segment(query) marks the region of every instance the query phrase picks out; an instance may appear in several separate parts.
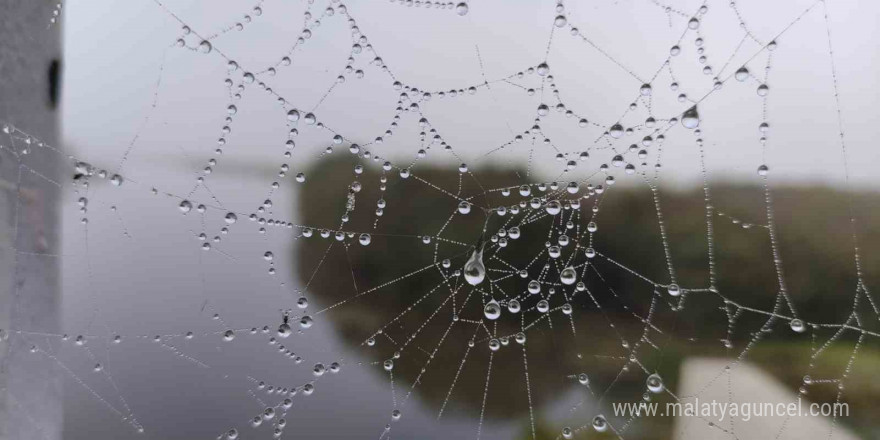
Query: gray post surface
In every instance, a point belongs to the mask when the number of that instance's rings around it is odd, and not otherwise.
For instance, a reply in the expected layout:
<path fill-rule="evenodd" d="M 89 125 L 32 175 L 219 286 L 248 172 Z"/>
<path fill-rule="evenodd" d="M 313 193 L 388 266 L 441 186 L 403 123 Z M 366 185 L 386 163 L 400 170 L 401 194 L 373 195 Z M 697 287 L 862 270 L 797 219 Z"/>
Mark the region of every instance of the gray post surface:
<path fill-rule="evenodd" d="M 63 425 L 60 370 L 51 359 L 41 352 L 32 353 L 30 349 L 35 345 L 44 350 L 58 347 L 58 338 L 38 337 L 29 332 L 58 333 L 60 317 L 60 259 L 52 254 L 60 254 L 59 187 L 34 173 L 29 168 L 60 183 L 69 180 L 59 177 L 63 158 L 55 152 L 26 143 L 21 133 L 12 129 L 9 134 L 0 131 L 0 273 L 0 412 L 0 440 L 60 439 Z M 50 28 L 49 22 L 59 1 L 41 0 L 3 0 L 0 15 L 0 128 L 7 124 L 57 147 L 59 139 L 57 110 L 60 96 L 61 56 L 61 35 L 60 22 Z"/>

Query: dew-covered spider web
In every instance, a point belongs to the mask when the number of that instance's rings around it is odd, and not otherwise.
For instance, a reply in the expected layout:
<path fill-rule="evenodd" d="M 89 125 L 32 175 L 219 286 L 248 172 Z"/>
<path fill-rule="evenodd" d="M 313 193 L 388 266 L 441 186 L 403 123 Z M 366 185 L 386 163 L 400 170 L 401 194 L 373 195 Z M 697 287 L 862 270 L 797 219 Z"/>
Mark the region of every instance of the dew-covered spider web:
<path fill-rule="evenodd" d="M 63 390 L 63 438 L 476 438 L 648 438 L 870 438 L 877 434 L 880 310 L 872 291 L 877 282 L 880 202 L 876 184 L 876 92 L 856 89 L 876 75 L 877 40 L 856 8 L 839 1 L 489 1 L 299 1 L 213 2 L 138 0 L 121 3 L 72 1 L 57 5 L 42 32 L 65 34 L 64 141 L 55 145 L 19 121 L 0 121 L 3 188 L 13 210 L 3 252 L 12 255 L 14 281 L 38 261 L 55 261 L 61 271 L 53 324 L 18 320 L 0 332 L 4 366 L 26 356 L 48 367 Z M 738 419 L 663 417 L 614 413 L 615 403 L 692 402 L 720 389 L 726 402 L 749 400 L 756 387 L 742 384 L 755 366 L 781 385 L 783 400 L 849 404 L 848 417 L 824 417 L 805 437 L 800 418 L 782 417 L 757 435 Z M 23 226 L 42 222 L 28 187 L 34 182 L 57 190 L 62 220 L 61 239 L 35 243 L 21 238 Z M 5 390 L 9 416 L 52 439 L 41 404 Z M 32 287 L 13 281 L 10 311 Z M 836 33 L 849 37 L 841 52 Z"/>

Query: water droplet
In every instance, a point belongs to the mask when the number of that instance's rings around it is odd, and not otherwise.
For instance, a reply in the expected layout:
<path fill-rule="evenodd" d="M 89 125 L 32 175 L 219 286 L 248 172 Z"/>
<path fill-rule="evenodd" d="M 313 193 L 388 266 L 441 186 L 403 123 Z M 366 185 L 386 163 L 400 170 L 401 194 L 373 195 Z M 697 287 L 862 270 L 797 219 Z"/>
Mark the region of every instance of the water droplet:
<path fill-rule="evenodd" d="M 537 67 L 536 71 L 538 75 L 543 76 L 547 75 L 549 72 L 549 65 L 546 63 L 540 63 Z"/>
<path fill-rule="evenodd" d="M 640 88 L 640 94 L 643 96 L 648 96 L 652 94 L 652 88 L 650 84 L 643 84 Z"/>
<path fill-rule="evenodd" d="M 521 309 L 521 305 L 519 301 L 515 299 L 510 299 L 507 304 L 508 306 L 508 311 L 511 313 L 518 313 Z"/>
<path fill-rule="evenodd" d="M 661 377 L 655 373 L 650 375 L 649 375 L 646 381 L 646 384 L 649 391 L 656 394 L 662 392 L 665 388 L 664 384 Z"/>
<path fill-rule="evenodd" d="M 759 166 L 757 170 L 757 174 L 760 176 L 765 176 L 768 174 L 769 170 L 768 166 L 763 164 Z"/>
<path fill-rule="evenodd" d="M 499 318 L 501 314 L 501 308 L 499 304 L 494 300 L 492 300 L 486 304 L 484 308 L 484 314 L 486 318 L 491 320 L 495 320 Z"/>
<path fill-rule="evenodd" d="M 540 293 L 541 287 L 540 283 L 536 280 L 530 280 L 527 286 L 527 289 L 530 294 L 536 294 Z"/>
<path fill-rule="evenodd" d="M 500 349 L 501 345 L 499 340 L 495 338 L 491 339 L 490 338 L 488 345 L 491 351 L 496 351 Z"/>
<path fill-rule="evenodd" d="M 224 332 L 223 339 L 226 341 L 232 341 L 235 337 L 235 335 L 234 331 L 230 329 Z"/>
<path fill-rule="evenodd" d="M 806 327 L 805 327 L 804 323 L 801 319 L 795 318 L 790 321 L 790 328 L 794 331 L 798 333 L 800 333 L 804 332 Z"/>
<path fill-rule="evenodd" d="M 455 10 L 458 15 L 463 16 L 467 14 L 469 10 L 468 4 L 464 2 L 459 2 L 456 6 Z"/>
<path fill-rule="evenodd" d="M 592 421 L 592 427 L 598 432 L 604 432 L 608 429 L 608 425 L 606 420 L 603 415 L 596 415 Z"/>
<path fill-rule="evenodd" d="M 562 434 L 563 438 L 568 439 L 572 439 L 573 437 L 573 432 L 571 428 L 569 427 L 564 427 L 562 430 Z"/>
<path fill-rule="evenodd" d="M 673 283 L 668 286 L 668 292 L 670 296 L 676 297 L 680 295 L 681 293 L 680 288 L 677 284 Z"/>
<path fill-rule="evenodd" d="M 743 82 L 747 80 L 749 78 L 750 74 L 749 70 L 744 66 L 738 69 L 735 73 L 735 79 L 738 81 Z"/>
<path fill-rule="evenodd" d="M 225 218 L 225 222 L 228 224 L 232 224 L 236 222 L 237 221 L 237 217 L 235 213 L 230 212 L 226 214 Z"/>
<path fill-rule="evenodd" d="M 203 53 L 210 53 L 212 50 L 212 46 L 210 42 L 206 40 L 203 40 L 199 45 L 199 50 Z"/>
<path fill-rule="evenodd" d="M 545 116 L 550 113 L 549 112 L 549 107 L 545 104 L 540 104 L 537 109 L 537 112 L 538 116 Z"/>
<path fill-rule="evenodd" d="M 326 371 L 325 367 L 322 363 L 318 363 L 314 365 L 313 370 L 313 374 L 318 377 L 323 375 Z"/>
<path fill-rule="evenodd" d="M 557 28 L 561 28 L 565 26 L 567 24 L 567 20 L 565 16 L 563 15 L 558 15 L 554 20 L 554 24 Z"/>
<path fill-rule="evenodd" d="M 371 235 L 367 233 L 362 233 L 359 237 L 359 243 L 364 246 L 370 245 L 371 241 Z"/>
<path fill-rule="evenodd" d="M 571 266 L 569 266 L 562 270 L 560 276 L 560 280 L 563 284 L 567 285 L 571 285 L 575 283 L 577 278 L 577 273 L 575 269 Z"/>
<path fill-rule="evenodd" d="M 275 412 L 274 408 L 270 407 L 265 409 L 263 413 L 263 417 L 265 420 L 269 420 L 275 417 Z"/>
<path fill-rule="evenodd" d="M 609 129 L 609 133 L 612 137 L 616 139 L 622 137 L 624 130 L 621 124 L 620 123 L 612 125 Z"/>
<path fill-rule="evenodd" d="M 464 266 L 464 275 L 465 279 L 469 284 L 474 286 L 478 285 L 484 281 L 486 273 L 486 269 L 483 263 L 482 258 L 483 251 L 482 247 L 482 243 L 478 243 L 471 256 Z"/>
<path fill-rule="evenodd" d="M 393 370 L 394 366 L 393 360 L 389 359 L 387 360 L 385 360 L 383 364 L 383 368 L 387 371 L 389 371 Z"/>
<path fill-rule="evenodd" d="M 700 122 L 697 108 L 698 107 L 694 106 L 689 109 L 683 113 L 681 120 L 683 126 L 688 129 L 694 129 L 698 127 Z"/>
<path fill-rule="evenodd" d="M 192 203 L 187 200 L 183 200 L 179 205 L 179 209 L 181 212 L 185 214 L 191 211 L 192 207 Z"/>
<path fill-rule="evenodd" d="M 589 377 L 584 373 L 580 373 L 578 376 L 578 381 L 581 385 L 585 385 L 589 384 Z"/>
<path fill-rule="evenodd" d="M 469 202 L 465 201 L 461 201 L 458 206 L 458 209 L 459 213 L 464 214 L 468 214 L 471 210 L 471 205 Z"/>
<path fill-rule="evenodd" d="M 313 323 L 313 320 L 310 316 L 306 315 L 301 318 L 300 323 L 301 328 L 306 329 L 311 327 Z"/>

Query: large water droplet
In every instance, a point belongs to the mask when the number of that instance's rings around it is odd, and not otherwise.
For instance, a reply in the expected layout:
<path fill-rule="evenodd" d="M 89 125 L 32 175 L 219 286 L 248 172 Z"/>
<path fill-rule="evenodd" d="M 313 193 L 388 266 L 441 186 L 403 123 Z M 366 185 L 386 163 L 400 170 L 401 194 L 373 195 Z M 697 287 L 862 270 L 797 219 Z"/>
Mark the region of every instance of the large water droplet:
<path fill-rule="evenodd" d="M 614 138 L 618 138 L 622 137 L 624 130 L 622 125 L 620 124 L 615 124 L 611 126 L 609 130 L 609 134 Z"/>
<path fill-rule="evenodd" d="M 559 201 L 554 200 L 549 202 L 548 202 L 545 207 L 546 212 L 551 215 L 556 215 L 560 213 L 562 208 L 561 203 L 560 205 Z"/>
<path fill-rule="evenodd" d="M 648 376 L 646 383 L 648 390 L 653 393 L 659 393 L 663 391 L 665 387 L 661 377 L 655 373 Z"/>
<path fill-rule="evenodd" d="M 541 288 L 540 283 L 536 280 L 530 280 L 527 286 L 527 289 L 530 294 L 537 294 L 540 292 Z"/>
<path fill-rule="evenodd" d="M 359 241 L 361 245 L 366 246 L 370 244 L 371 242 L 371 238 L 370 234 L 366 233 L 362 233 L 359 238 Z"/>
<path fill-rule="evenodd" d="M 549 65 L 546 63 L 540 63 L 537 67 L 536 72 L 541 76 L 546 76 L 549 72 Z"/>
<path fill-rule="evenodd" d="M 549 112 L 549 107 L 545 104 L 540 104 L 537 109 L 537 112 L 538 116 L 545 116 L 550 113 Z"/>
<path fill-rule="evenodd" d="M 603 415 L 598 415 L 593 418 L 592 424 L 593 428 L 598 432 L 605 432 L 608 427 L 606 419 Z"/>
<path fill-rule="evenodd" d="M 482 240 L 475 248 L 471 256 L 464 266 L 464 275 L 465 279 L 469 284 L 474 286 L 478 285 L 484 281 L 486 273 L 486 269 L 482 260 L 483 255 Z"/>
<path fill-rule="evenodd" d="M 562 270 L 560 276 L 560 280 L 563 284 L 567 285 L 571 285 L 575 283 L 577 278 L 577 272 L 573 267 L 569 266 Z"/>
<path fill-rule="evenodd" d="M 313 320 L 310 316 L 306 315 L 301 318 L 300 322 L 300 326 L 305 329 L 309 328 L 313 325 Z"/>
<path fill-rule="evenodd" d="M 684 127 L 690 129 L 696 129 L 699 125 L 699 114 L 696 105 L 685 111 L 682 117 L 681 122 Z"/>
<path fill-rule="evenodd" d="M 558 15 L 554 20 L 554 25 L 559 28 L 563 27 L 567 24 L 567 20 L 565 16 L 563 15 Z"/>
<path fill-rule="evenodd" d="M 484 308 L 484 314 L 486 318 L 491 320 L 495 320 L 499 318 L 501 314 L 501 308 L 499 304 L 494 300 L 492 300 L 486 304 Z"/>

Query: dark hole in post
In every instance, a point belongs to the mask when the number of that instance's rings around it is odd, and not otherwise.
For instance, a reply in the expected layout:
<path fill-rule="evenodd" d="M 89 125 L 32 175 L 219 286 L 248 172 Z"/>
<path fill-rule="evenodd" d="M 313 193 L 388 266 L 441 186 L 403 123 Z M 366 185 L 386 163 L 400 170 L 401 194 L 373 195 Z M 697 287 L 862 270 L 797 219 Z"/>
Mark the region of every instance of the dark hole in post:
<path fill-rule="evenodd" d="M 49 108 L 54 110 L 57 106 L 60 98 L 60 90 L 61 72 L 60 61 L 57 59 L 53 59 L 50 64 L 48 74 L 49 98 Z"/>

